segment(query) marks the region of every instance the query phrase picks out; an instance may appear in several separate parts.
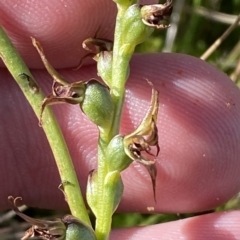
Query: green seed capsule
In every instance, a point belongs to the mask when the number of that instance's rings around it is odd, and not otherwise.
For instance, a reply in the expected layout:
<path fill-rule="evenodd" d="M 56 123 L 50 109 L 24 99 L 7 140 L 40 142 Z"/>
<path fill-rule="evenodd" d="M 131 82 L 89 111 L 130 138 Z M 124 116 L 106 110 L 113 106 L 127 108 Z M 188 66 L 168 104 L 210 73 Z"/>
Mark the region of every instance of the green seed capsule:
<path fill-rule="evenodd" d="M 87 226 L 78 219 L 74 217 L 71 215 L 67 215 L 62 219 L 63 223 L 67 226 L 66 235 L 66 240 L 96 240 L 96 237 L 94 233 L 93 229 Z"/>
<path fill-rule="evenodd" d="M 108 157 L 108 164 L 107 164 L 109 171 L 114 171 L 116 170 L 120 172 L 127 168 L 132 162 L 132 161 L 129 156 L 125 153 L 124 146 L 123 142 L 124 136 L 118 135 L 114 137 L 109 144 L 107 149 Z"/>
<path fill-rule="evenodd" d="M 84 99 L 80 104 L 82 111 L 87 115 L 89 119 L 99 127 L 102 128 L 107 129 L 111 127 L 112 120 L 114 112 L 114 105 L 111 97 L 108 88 L 97 81 L 93 79 L 88 82 L 87 85 L 85 93 Z"/>
<path fill-rule="evenodd" d="M 123 28 L 124 35 L 124 39 L 122 39 L 122 43 L 123 47 L 128 49 L 121 49 L 123 52 L 131 50 L 133 53 L 135 46 L 144 41 L 145 41 L 145 39 L 149 37 L 153 31 L 153 29 L 148 26 L 147 26 L 142 22 L 141 9 L 139 5 L 137 4 L 133 4 L 135 5 L 130 6 L 125 13 L 122 24 Z"/>

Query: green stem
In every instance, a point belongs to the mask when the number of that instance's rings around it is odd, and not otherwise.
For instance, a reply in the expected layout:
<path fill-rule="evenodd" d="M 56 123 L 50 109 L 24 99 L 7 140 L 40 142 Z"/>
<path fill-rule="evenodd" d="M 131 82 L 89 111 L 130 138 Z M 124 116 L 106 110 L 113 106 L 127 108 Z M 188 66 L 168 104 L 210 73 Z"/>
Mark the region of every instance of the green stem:
<path fill-rule="evenodd" d="M 123 7 L 121 8 L 118 4 L 118 12 L 115 29 L 115 33 L 113 55 L 112 76 L 112 80 L 110 85 L 111 93 L 112 98 L 114 102 L 115 108 L 114 116 L 111 131 L 105 137 L 104 133 L 100 134 L 99 138 L 98 151 L 98 212 L 96 222 L 96 228 L 95 232 L 98 240 L 104 240 L 108 239 L 111 228 L 112 217 L 115 192 L 116 188 L 113 187 L 118 183 L 113 183 L 110 188 L 112 189 L 109 191 L 104 184 L 108 173 L 107 164 L 107 157 L 104 153 L 110 140 L 117 134 L 119 133 L 120 123 L 125 94 L 125 84 L 127 80 L 128 74 L 128 69 L 130 58 L 130 56 L 126 57 L 120 51 L 122 42 L 121 40 L 124 36 L 122 29 L 121 31 L 124 13 L 127 9 Z M 108 139 L 104 144 L 102 139 Z"/>
<path fill-rule="evenodd" d="M 98 162 L 99 160 L 98 169 L 98 184 L 97 188 L 98 194 L 97 205 L 96 224 L 96 228 L 95 233 L 98 240 L 104 240 L 108 239 L 111 228 L 112 219 L 112 215 L 115 209 L 118 205 L 120 201 L 122 195 L 123 187 L 121 178 L 120 171 L 114 170 L 110 171 L 109 169 L 108 162 L 109 158 L 108 153 L 106 150 L 106 145 L 102 142 L 101 137 L 98 146 Z"/>
<path fill-rule="evenodd" d="M 120 50 L 122 46 L 123 33 L 122 28 L 123 17 L 126 10 L 126 8 L 121 8 L 118 4 L 118 12 L 116 20 L 115 32 L 114 41 L 113 55 L 112 72 L 111 91 L 111 95 L 115 105 L 115 110 L 112 127 L 111 131 L 110 138 L 114 137 L 115 135 L 119 133 L 120 124 L 122 109 L 124 101 L 125 93 L 125 84 L 127 80 L 128 71 L 128 67 L 130 59 L 125 58 L 121 53 Z"/>
<path fill-rule="evenodd" d="M 72 214 L 76 217 L 80 219 L 85 223 L 90 226 L 90 222 L 89 218 L 84 202 L 80 189 L 78 181 L 71 158 L 69 153 L 64 139 L 60 129 L 50 109 L 47 107 L 43 117 L 43 129 L 46 135 L 56 161 L 62 182 L 67 182 L 67 184 L 64 184 L 64 191 L 66 195 L 67 201 L 70 208 Z M 2 28 L 0 26 L 0 55 L 6 66 L 20 87 L 29 103 L 32 107 L 37 117 L 39 117 L 41 104 L 44 98 L 44 95 L 37 85 L 32 76 L 29 70 L 14 47 L 10 40 Z M 21 77 L 21 74 L 25 74 L 25 76 L 29 76 L 29 79 Z"/>
<path fill-rule="evenodd" d="M 111 229 L 111 226 L 112 212 L 108 202 L 107 201 L 110 201 L 104 197 L 106 189 L 104 187 L 104 181 L 107 174 L 107 166 L 105 157 L 105 152 L 107 145 L 101 142 L 101 135 L 99 139 L 98 150 L 98 213 L 96 217 L 96 222 L 95 233 L 98 240 L 103 240 L 107 239 Z"/>

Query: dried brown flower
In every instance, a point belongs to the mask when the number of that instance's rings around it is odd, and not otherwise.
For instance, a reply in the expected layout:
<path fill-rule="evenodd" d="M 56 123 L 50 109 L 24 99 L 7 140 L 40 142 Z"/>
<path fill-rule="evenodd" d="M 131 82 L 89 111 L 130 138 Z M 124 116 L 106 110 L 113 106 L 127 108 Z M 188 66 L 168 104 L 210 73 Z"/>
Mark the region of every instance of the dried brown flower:
<path fill-rule="evenodd" d="M 160 149 L 158 142 L 158 130 L 156 124 L 158 112 L 159 104 L 158 95 L 158 91 L 155 90 L 150 82 L 149 83 L 152 87 L 152 92 L 151 105 L 145 117 L 142 121 L 138 128 L 132 133 L 124 137 L 124 143 L 125 149 L 124 147 L 126 153 L 131 159 L 144 165 L 148 171 L 151 177 L 153 186 L 154 196 L 155 198 L 155 182 L 157 171 L 155 164 L 156 158 L 158 156 Z M 153 147 L 155 147 L 155 152 L 153 148 Z"/>
<path fill-rule="evenodd" d="M 167 0 L 167 2 L 163 4 L 158 4 L 148 5 L 142 6 L 141 11 L 142 19 L 143 23 L 149 26 L 159 29 L 164 29 L 170 27 L 169 20 L 170 17 L 172 12 L 173 7 L 172 4 L 172 0 Z"/>

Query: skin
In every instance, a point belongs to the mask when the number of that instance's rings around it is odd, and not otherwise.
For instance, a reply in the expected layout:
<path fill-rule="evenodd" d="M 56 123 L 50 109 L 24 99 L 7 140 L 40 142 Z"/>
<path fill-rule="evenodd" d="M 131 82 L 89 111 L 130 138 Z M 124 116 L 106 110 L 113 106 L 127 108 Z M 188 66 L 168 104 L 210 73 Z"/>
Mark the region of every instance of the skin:
<path fill-rule="evenodd" d="M 131 75 L 127 84 L 126 103 L 124 109 L 121 129 L 122 133 L 129 133 L 138 125 L 149 107 L 151 89 L 144 79 L 149 79 L 160 93 L 160 106 L 158 122 L 160 153 L 157 165 L 158 170 L 156 191 L 157 203 L 154 203 L 151 182 L 147 172 L 143 167 L 135 163 L 122 173 L 125 188 L 119 211 L 130 212 L 148 212 L 149 206 L 155 213 L 166 212 L 183 213 L 209 210 L 227 201 L 240 191 L 240 183 L 239 179 L 240 163 L 239 159 L 240 149 L 238 145 L 240 138 L 240 95 L 238 89 L 227 76 L 208 64 L 193 57 L 177 54 L 149 54 L 134 56 L 131 65 Z M 12 0 L 11 4 L 7 1 L 0 1 L 0 23 L 4 27 L 40 85 L 46 93 L 50 93 L 52 80 L 44 68 L 39 56 L 31 44 L 30 35 L 40 41 L 49 60 L 55 68 L 70 81 L 86 80 L 96 76 L 96 66 L 90 62 L 77 71 L 72 70 L 85 54 L 80 44 L 84 39 L 95 36 L 98 29 L 98 37 L 112 39 L 116 10 L 113 2 L 105 0 L 96 1 L 92 0 L 86 1 L 73 0 L 69 1 L 38 1 Z M 57 189 L 60 179 L 51 152 L 42 130 L 37 126 L 38 121 L 19 89 L 1 62 L 0 74 L 1 78 L 0 125 L 1 140 L 0 149 L 1 158 L 0 165 L 0 180 L 1 184 L 0 199 L 0 209 L 4 210 L 10 207 L 6 196 L 22 196 L 26 204 L 34 207 L 59 209 L 67 207 L 61 192 Z M 240 210 L 224 213 L 215 213 L 147 227 L 113 230 L 111 235 L 112 239 L 225 239 L 240 239 L 239 225 L 240 219 Z M 64 104 L 53 107 L 65 137 L 77 171 L 83 192 L 85 191 L 88 172 L 96 166 L 96 155 L 97 133 L 96 128 L 81 112 L 78 106 L 72 106 Z"/>

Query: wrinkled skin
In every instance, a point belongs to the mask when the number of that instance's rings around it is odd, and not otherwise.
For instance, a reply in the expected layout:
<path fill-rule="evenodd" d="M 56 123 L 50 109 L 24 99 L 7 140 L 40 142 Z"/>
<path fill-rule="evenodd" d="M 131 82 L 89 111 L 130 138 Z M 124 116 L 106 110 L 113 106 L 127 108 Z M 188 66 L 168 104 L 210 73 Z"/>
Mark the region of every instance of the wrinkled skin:
<path fill-rule="evenodd" d="M 240 92 L 227 76 L 208 64 L 193 57 L 177 54 L 148 54 L 134 56 L 131 65 L 131 75 L 127 85 L 126 101 L 121 129 L 123 133 L 129 133 L 138 125 L 147 110 L 150 99 L 151 89 L 143 78 L 150 79 L 160 94 L 160 105 L 158 123 L 160 152 L 157 164 L 158 171 L 156 191 L 157 204 L 153 199 L 151 182 L 147 172 L 142 166 L 135 164 L 122 173 L 125 189 L 119 211 L 147 212 L 147 207 L 154 207 L 154 212 L 186 212 L 205 211 L 225 202 L 240 191 L 240 182 L 239 178 L 240 166 L 239 156 L 240 126 Z M 0 2 L 0 22 L 5 28 L 40 85 L 47 94 L 51 91 L 52 80 L 44 68 L 39 56 L 31 44 L 30 35 L 41 42 L 49 60 L 58 71 L 72 82 L 96 77 L 96 66 L 90 61 L 78 71 L 73 71 L 85 53 L 81 46 L 82 40 L 94 36 L 99 28 L 98 37 L 112 39 L 116 7 L 110 0 L 90 1 L 71 0 L 67 1 L 39 1 L 13 0 Z M 52 154 L 42 130 L 38 125 L 38 121 L 19 89 L 1 62 L 0 75 L 1 80 L 0 97 L 0 131 L 1 137 L 0 152 L 1 156 L 0 167 L 0 210 L 10 208 L 7 199 L 7 195 L 22 196 L 25 203 L 30 206 L 46 208 L 67 208 L 62 194 L 57 188 L 60 180 Z M 203 239 L 240 239 L 239 225 L 240 219 L 240 211 L 232 211 L 227 213 L 217 213 L 141 228 L 132 228 L 112 231 L 111 239 Z M 62 128 L 84 192 L 88 173 L 96 165 L 97 130 L 80 111 L 78 107 L 64 104 L 53 107 Z"/>

